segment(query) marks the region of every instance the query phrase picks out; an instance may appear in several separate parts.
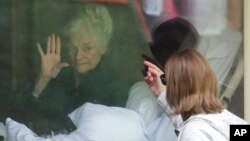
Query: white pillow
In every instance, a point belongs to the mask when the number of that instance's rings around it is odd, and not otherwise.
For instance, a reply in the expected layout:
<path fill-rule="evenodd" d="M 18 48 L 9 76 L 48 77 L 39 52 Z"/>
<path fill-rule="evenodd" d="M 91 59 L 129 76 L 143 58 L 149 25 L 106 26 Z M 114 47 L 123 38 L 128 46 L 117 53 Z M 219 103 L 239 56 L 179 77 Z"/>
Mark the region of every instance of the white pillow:
<path fill-rule="evenodd" d="M 7 135 L 7 140 L 10 141 L 40 141 L 42 140 L 38 138 L 37 135 L 28 128 L 23 124 L 19 123 L 15 121 L 10 118 L 8 118 L 6 119 Z"/>
<path fill-rule="evenodd" d="M 67 135 L 57 135 L 50 138 L 45 139 L 45 138 L 38 137 L 30 130 L 24 125 L 16 122 L 8 118 L 6 122 L 8 134 L 9 141 L 91 141 L 113 141 L 111 140 L 118 141 L 146 141 L 148 140 L 144 134 L 144 125 L 143 121 L 139 115 L 133 111 L 123 108 L 113 107 L 109 107 L 96 104 L 87 103 L 76 109 L 76 110 L 69 114 L 69 116 L 77 127 L 77 130 L 74 131 Z"/>
<path fill-rule="evenodd" d="M 143 117 L 146 127 L 149 127 L 152 123 L 154 121 L 159 117 L 160 117 L 163 112 L 163 110 L 159 104 L 158 105 L 157 99 L 152 93 L 149 88 L 147 84 L 143 81 L 139 81 L 132 86 L 129 91 L 129 96 L 126 104 L 126 108 L 129 109 L 133 110 L 138 113 Z"/>
<path fill-rule="evenodd" d="M 141 81 L 136 83 L 131 87 L 131 88 L 129 92 L 129 97 L 126 106 L 126 108 L 131 109 L 143 116 L 145 124 L 146 124 L 146 128 L 144 132 L 146 133 L 148 138 L 152 141 L 162 141 L 167 139 L 169 141 L 176 141 L 177 137 L 174 131 L 175 129 L 171 121 L 164 112 L 160 105 L 158 104 L 157 99 L 152 93 L 149 88 L 145 81 Z"/>
<path fill-rule="evenodd" d="M 113 141 L 111 140 L 117 141 L 115 140 L 122 141 L 146 141 L 147 139 L 145 135 L 144 134 L 144 124 L 142 118 L 135 112 L 134 111 L 123 108 L 115 107 L 111 107 L 95 104 L 87 103 L 77 109 L 69 115 L 73 122 L 77 127 L 77 131 L 78 130 L 85 133 L 83 134 L 86 135 L 92 140 L 95 141 Z"/>
<path fill-rule="evenodd" d="M 0 135 L 4 137 L 5 139 L 2 141 L 5 141 L 6 138 L 6 133 L 7 135 L 6 131 L 6 127 L 1 121 L 0 123 Z"/>

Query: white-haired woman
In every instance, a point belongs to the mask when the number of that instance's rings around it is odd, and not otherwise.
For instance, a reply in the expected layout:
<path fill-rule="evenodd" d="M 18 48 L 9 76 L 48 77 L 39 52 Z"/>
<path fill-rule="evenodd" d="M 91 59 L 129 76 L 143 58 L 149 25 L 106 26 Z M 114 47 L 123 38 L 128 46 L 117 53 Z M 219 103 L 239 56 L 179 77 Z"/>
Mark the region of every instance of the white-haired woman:
<path fill-rule="evenodd" d="M 69 63 L 63 62 L 65 60 L 64 56 L 61 56 L 61 38 L 57 35 L 53 34 L 48 37 L 46 50 L 44 51 L 39 42 L 37 45 L 41 60 L 41 71 L 35 84 L 28 90 L 22 94 L 21 99 L 19 99 L 22 111 L 24 111 L 24 115 L 28 114 L 28 118 L 22 118 L 21 122 L 25 123 L 39 135 L 49 134 L 53 131 L 54 135 L 57 132 L 62 133 L 69 132 L 75 129 L 75 126 L 68 117 L 67 114 L 71 112 L 76 108 L 86 102 L 98 103 L 106 105 L 121 106 L 125 104 L 126 99 L 117 94 L 123 89 L 116 84 L 122 85 L 117 77 L 113 77 L 117 74 L 112 69 L 110 62 L 105 55 L 107 51 L 112 34 L 112 20 L 109 11 L 104 5 L 96 4 L 86 4 L 81 10 L 75 19 L 69 24 L 68 33 L 69 44 L 67 47 L 68 55 L 70 59 Z M 110 84 L 106 82 L 112 82 Z"/>

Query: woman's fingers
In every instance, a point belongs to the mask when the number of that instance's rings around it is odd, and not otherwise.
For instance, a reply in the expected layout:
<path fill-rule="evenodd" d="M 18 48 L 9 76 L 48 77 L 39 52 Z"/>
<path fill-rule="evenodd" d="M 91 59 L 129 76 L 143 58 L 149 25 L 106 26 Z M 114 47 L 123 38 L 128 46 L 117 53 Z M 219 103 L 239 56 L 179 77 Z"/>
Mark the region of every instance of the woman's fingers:
<path fill-rule="evenodd" d="M 56 78 L 58 74 L 62 68 L 70 66 L 69 65 L 69 63 L 61 63 L 56 66 L 58 67 L 55 67 L 55 68 L 51 76 L 53 77 L 51 78 Z"/>
<path fill-rule="evenodd" d="M 51 36 L 48 36 L 47 43 L 47 50 L 46 54 L 49 54 L 51 51 Z"/>
<path fill-rule="evenodd" d="M 162 73 L 162 70 L 152 63 L 148 61 L 144 61 L 144 65 L 145 65 L 149 67 L 154 68 L 158 71 L 161 71 Z"/>
<path fill-rule="evenodd" d="M 147 78 L 148 81 L 152 81 L 156 78 L 161 77 L 159 76 L 163 74 L 162 70 L 161 70 L 155 65 L 147 61 L 144 61 L 144 66 L 145 64 L 148 68 L 147 75 L 145 78 L 145 81 Z"/>
<path fill-rule="evenodd" d="M 154 77 L 150 71 L 147 72 L 148 79 L 151 83 L 154 79 Z"/>
<path fill-rule="evenodd" d="M 145 79 L 145 80 L 148 84 L 154 82 L 152 81 L 157 81 L 158 78 L 159 80 L 160 76 L 161 73 L 160 73 L 156 70 L 152 68 L 149 68 L 147 74 L 147 76 L 143 78 Z"/>
<path fill-rule="evenodd" d="M 38 50 L 41 57 L 45 54 L 44 53 L 39 42 L 38 41 L 37 46 Z"/>
<path fill-rule="evenodd" d="M 51 45 L 51 53 L 53 53 L 54 55 L 56 48 L 56 38 L 54 34 L 52 34 Z"/>
<path fill-rule="evenodd" d="M 160 81 L 160 76 L 163 74 L 162 71 L 158 71 L 157 69 L 149 67 L 148 70 L 149 73 L 151 74 L 150 81 Z"/>
<path fill-rule="evenodd" d="M 148 67 L 148 71 L 154 76 L 161 76 L 159 75 L 163 74 L 163 72 L 157 68 L 153 67 Z"/>
<path fill-rule="evenodd" d="M 55 35 L 56 34 L 50 34 L 52 35 L 48 36 L 47 43 L 47 52 L 45 53 L 49 54 L 51 53 L 54 54 L 60 54 L 61 52 L 61 42 L 60 37 Z"/>
<path fill-rule="evenodd" d="M 59 36 L 56 36 L 56 48 L 55 53 L 59 55 L 61 54 L 61 41 Z"/>
<path fill-rule="evenodd" d="M 62 68 L 70 66 L 70 64 L 68 63 L 60 63 L 59 65 L 59 69 L 63 69 Z"/>

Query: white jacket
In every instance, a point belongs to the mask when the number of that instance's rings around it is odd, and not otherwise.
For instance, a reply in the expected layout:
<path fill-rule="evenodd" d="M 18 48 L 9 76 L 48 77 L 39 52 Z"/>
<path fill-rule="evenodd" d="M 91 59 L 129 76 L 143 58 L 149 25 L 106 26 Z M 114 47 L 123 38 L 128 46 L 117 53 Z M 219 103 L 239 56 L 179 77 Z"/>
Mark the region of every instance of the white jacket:
<path fill-rule="evenodd" d="M 158 98 L 160 105 L 164 106 L 165 111 L 167 115 L 169 115 L 170 118 L 174 125 L 176 129 L 179 133 L 178 137 L 178 141 L 196 141 L 200 140 L 205 141 L 229 141 L 230 125 L 237 124 L 247 124 L 247 122 L 233 114 L 225 109 L 220 113 L 208 114 L 200 114 L 192 116 L 187 120 L 183 122 L 183 121 L 180 115 L 174 116 L 171 115 L 172 111 L 173 111 L 168 104 L 165 99 L 166 95 L 164 91 Z"/>

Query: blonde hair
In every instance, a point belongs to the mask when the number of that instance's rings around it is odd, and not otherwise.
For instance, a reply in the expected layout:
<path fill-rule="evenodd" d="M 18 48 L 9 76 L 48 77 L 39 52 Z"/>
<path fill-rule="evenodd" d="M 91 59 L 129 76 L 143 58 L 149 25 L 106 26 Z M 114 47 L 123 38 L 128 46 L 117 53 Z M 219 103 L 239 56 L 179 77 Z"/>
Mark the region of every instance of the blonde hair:
<path fill-rule="evenodd" d="M 212 113 L 219 112 L 223 109 L 222 104 L 219 98 L 219 89 L 217 80 L 215 75 L 208 62 L 200 53 L 193 49 L 184 49 L 173 54 L 166 63 L 165 68 L 164 68 L 167 81 L 167 95 L 166 99 L 175 112 L 175 114 L 182 114 L 183 118 L 187 118 L 193 115 L 201 113 Z"/>

